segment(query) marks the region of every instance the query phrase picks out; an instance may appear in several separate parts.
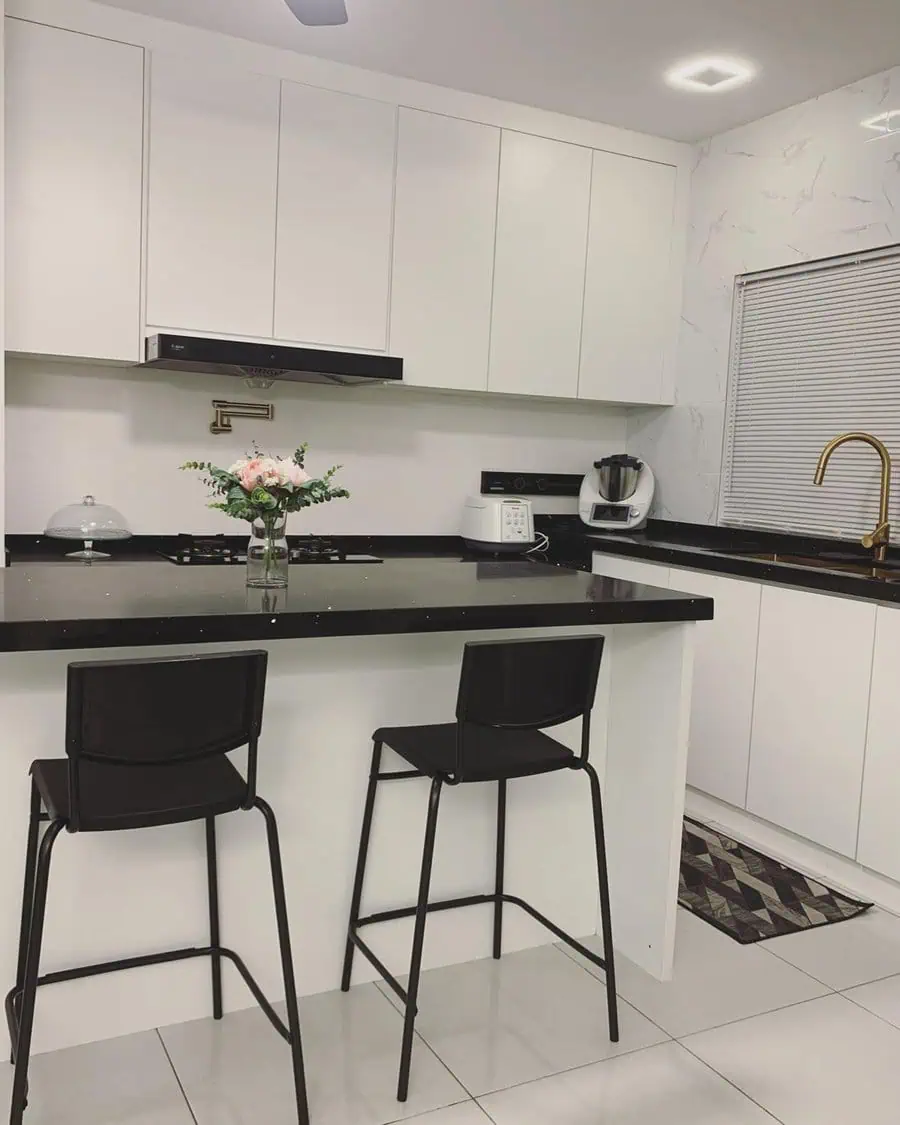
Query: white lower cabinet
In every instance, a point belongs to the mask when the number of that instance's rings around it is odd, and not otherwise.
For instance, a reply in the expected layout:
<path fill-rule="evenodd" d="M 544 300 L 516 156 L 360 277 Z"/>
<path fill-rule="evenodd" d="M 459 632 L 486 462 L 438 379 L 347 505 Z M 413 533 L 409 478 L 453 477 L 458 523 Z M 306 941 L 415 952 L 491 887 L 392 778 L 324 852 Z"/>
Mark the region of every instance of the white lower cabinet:
<path fill-rule="evenodd" d="M 669 568 L 663 564 L 651 563 L 627 557 L 596 552 L 593 556 L 592 572 L 597 575 L 661 587 L 669 587 Z"/>
<path fill-rule="evenodd" d="M 750 753 L 748 811 L 848 857 L 855 857 L 875 630 L 876 606 L 872 603 L 766 585 L 762 595 L 756 685 Z"/>
<path fill-rule="evenodd" d="M 714 598 L 714 620 L 698 624 L 696 639 L 688 775 L 690 785 L 738 807 L 745 807 L 750 754 L 750 745 L 762 586 L 757 583 L 697 571 L 672 568 L 668 585 L 674 590 Z"/>
<path fill-rule="evenodd" d="M 900 667 L 900 607 L 880 606 L 877 611 L 876 630 L 858 844 L 857 861 L 896 880 L 900 880 L 900 691 L 897 686 Z"/>

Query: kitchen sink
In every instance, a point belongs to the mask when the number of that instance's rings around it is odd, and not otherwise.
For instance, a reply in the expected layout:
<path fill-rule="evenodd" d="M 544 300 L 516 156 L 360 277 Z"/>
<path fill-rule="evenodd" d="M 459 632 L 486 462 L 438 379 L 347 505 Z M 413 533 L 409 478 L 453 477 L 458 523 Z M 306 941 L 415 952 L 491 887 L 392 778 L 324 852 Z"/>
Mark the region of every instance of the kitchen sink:
<path fill-rule="evenodd" d="M 870 562 L 849 553 L 828 552 L 816 555 L 805 556 L 779 552 L 759 552 L 730 550 L 722 553 L 734 557 L 738 557 L 768 562 L 845 572 L 860 576 L 891 582 L 900 582 L 900 560 L 890 559 L 876 564 L 874 559 Z"/>

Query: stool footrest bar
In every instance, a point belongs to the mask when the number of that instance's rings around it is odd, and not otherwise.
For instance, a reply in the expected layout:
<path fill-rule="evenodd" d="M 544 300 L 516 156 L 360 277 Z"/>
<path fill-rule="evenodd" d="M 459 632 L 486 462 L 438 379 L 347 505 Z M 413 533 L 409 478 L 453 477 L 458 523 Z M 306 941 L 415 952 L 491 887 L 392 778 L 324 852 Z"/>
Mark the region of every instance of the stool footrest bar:
<path fill-rule="evenodd" d="M 350 939 L 356 947 L 370 962 L 376 970 L 380 973 L 382 978 L 394 992 L 405 1006 L 408 1004 L 408 994 L 394 975 L 390 973 L 384 964 L 365 942 L 351 929 L 349 933 Z"/>
<path fill-rule="evenodd" d="M 493 904 L 499 901 L 521 908 L 563 942 L 601 969 L 606 970 L 606 960 L 582 944 L 521 898 L 507 894 L 479 894 L 427 903 L 426 911 L 430 913 L 467 906 Z M 358 927 L 410 917 L 416 915 L 416 906 L 410 906 L 379 912 L 358 919 L 349 929 L 350 940 L 371 963 L 405 1005 L 407 1002 L 407 993 L 395 978 L 357 933 Z"/>
<path fill-rule="evenodd" d="M 271 1024 L 287 1043 L 291 1043 L 290 1033 L 238 954 L 226 947 L 190 947 L 181 949 L 93 964 L 46 974 L 38 977 L 37 986 L 60 983 L 118 971 L 209 956 L 215 953 L 227 958 L 233 963 Z M 14 987 L 6 994 L 5 1007 L 11 1041 L 14 1046 L 18 1039 L 18 1019 L 17 1004 L 22 990 Z"/>

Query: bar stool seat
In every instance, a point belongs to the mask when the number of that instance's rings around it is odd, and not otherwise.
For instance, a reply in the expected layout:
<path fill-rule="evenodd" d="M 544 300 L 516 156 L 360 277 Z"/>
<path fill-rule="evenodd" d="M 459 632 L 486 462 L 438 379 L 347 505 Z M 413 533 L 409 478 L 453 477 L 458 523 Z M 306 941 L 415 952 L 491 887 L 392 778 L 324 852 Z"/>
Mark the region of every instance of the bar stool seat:
<path fill-rule="evenodd" d="M 375 732 L 374 739 L 388 746 L 427 777 L 443 776 L 446 780 L 453 776 L 456 770 L 459 739 L 464 735 L 471 762 L 462 782 L 479 782 L 526 777 L 576 766 L 577 758 L 573 752 L 541 731 L 472 726 L 462 732 L 458 723 L 383 728 Z"/>
<path fill-rule="evenodd" d="M 80 831 L 124 830 L 158 826 L 205 818 L 239 810 L 247 799 L 246 781 L 226 757 L 202 759 L 176 765 L 133 766 L 127 769 L 88 761 L 82 763 L 80 771 Z M 36 760 L 31 767 L 32 778 L 51 819 L 71 819 L 68 761 L 64 759 Z"/>

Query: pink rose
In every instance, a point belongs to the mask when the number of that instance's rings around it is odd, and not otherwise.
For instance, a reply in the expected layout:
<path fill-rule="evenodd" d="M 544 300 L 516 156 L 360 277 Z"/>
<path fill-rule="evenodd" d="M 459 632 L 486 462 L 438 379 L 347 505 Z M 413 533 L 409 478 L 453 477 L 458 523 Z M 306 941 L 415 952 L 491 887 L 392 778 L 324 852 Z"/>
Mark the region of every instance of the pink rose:
<path fill-rule="evenodd" d="M 257 457 L 249 460 L 242 466 L 236 474 L 243 488 L 248 492 L 252 492 L 254 488 L 262 484 L 265 478 L 268 459 Z"/>
<path fill-rule="evenodd" d="M 298 487 L 308 482 L 311 478 L 307 472 L 293 462 L 283 461 L 280 467 L 284 483 Z"/>

